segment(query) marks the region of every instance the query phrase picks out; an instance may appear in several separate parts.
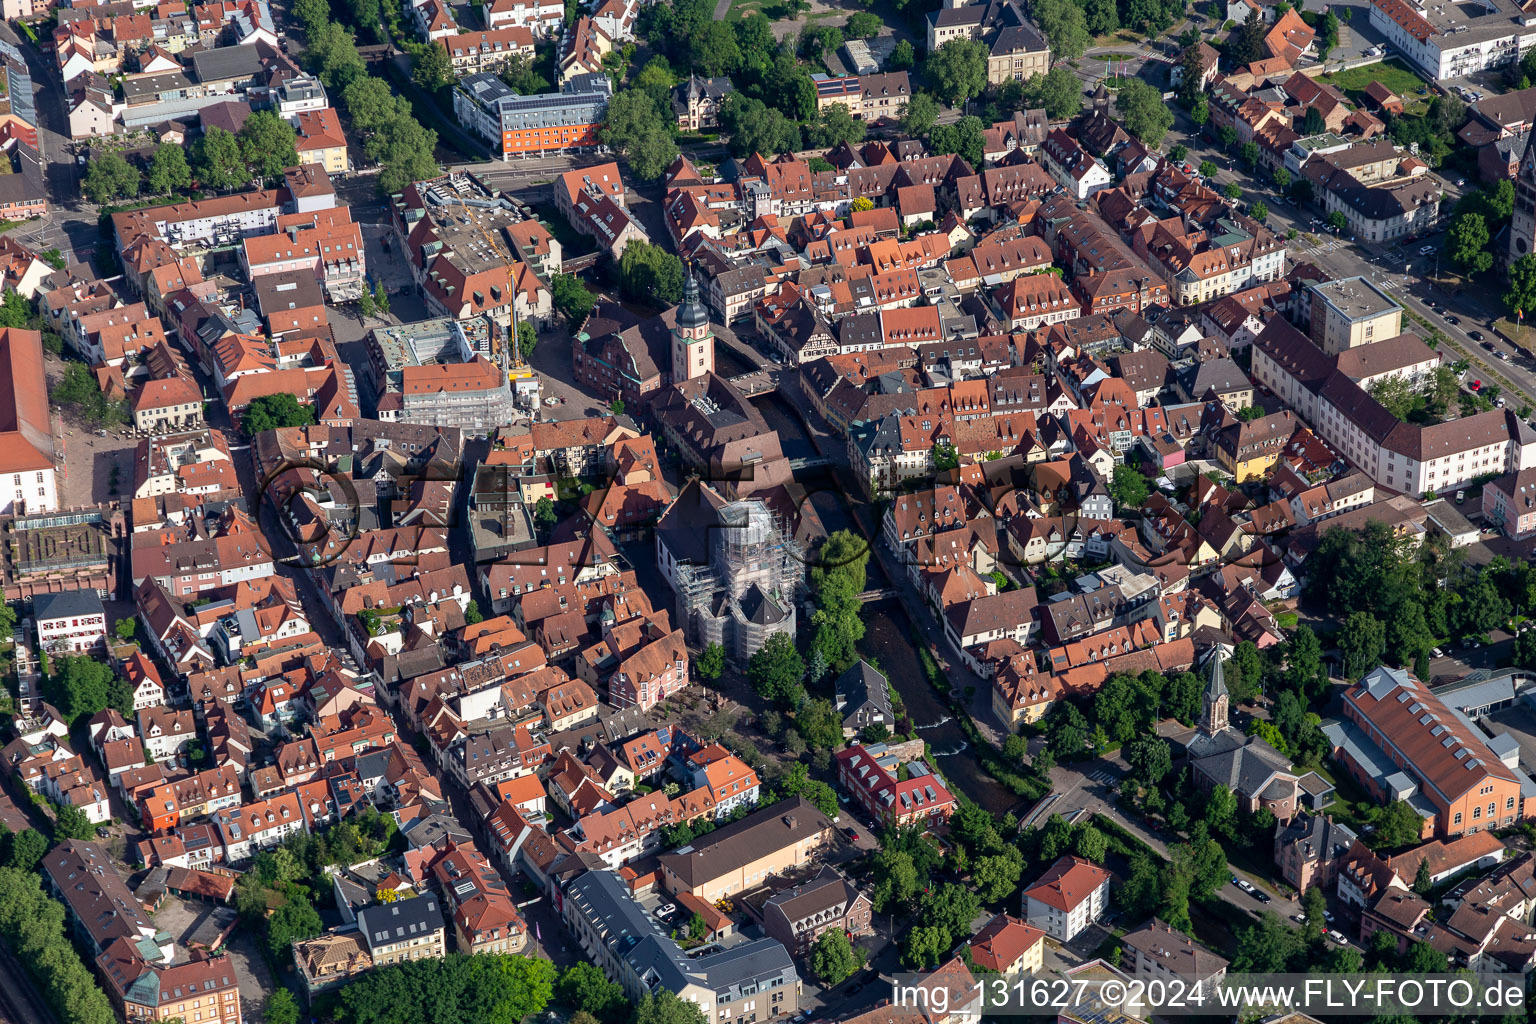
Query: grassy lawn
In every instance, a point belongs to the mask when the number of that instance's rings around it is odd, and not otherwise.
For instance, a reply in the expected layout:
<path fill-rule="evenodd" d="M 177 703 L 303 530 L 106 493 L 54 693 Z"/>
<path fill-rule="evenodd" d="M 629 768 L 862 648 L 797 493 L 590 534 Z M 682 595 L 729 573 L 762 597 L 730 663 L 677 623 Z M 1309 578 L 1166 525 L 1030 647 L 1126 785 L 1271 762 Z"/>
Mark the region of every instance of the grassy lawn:
<path fill-rule="evenodd" d="M 725 20 L 730 21 L 742 18 L 753 12 L 762 12 L 764 7 L 764 0 L 733 0 Z"/>
<path fill-rule="evenodd" d="M 1373 81 L 1379 82 L 1403 98 L 1409 113 L 1413 113 L 1416 106 L 1415 100 L 1427 87 L 1423 79 L 1396 58 L 1319 76 L 1319 80 L 1326 82 L 1343 91 L 1351 101 L 1358 104 L 1363 101 L 1365 88 Z M 1422 105 L 1428 106 L 1426 99 Z"/>

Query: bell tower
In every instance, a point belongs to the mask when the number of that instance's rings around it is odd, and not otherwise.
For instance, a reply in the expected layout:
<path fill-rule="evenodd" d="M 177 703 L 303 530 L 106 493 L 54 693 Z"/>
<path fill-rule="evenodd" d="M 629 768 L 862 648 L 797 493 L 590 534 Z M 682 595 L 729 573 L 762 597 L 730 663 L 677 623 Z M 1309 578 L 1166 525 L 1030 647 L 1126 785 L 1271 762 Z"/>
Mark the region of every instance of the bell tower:
<path fill-rule="evenodd" d="M 1515 176 L 1516 195 L 1511 218 L 1507 259 L 1509 263 L 1536 251 L 1536 131 L 1529 136 Z"/>
<path fill-rule="evenodd" d="M 1224 682 L 1223 659 L 1222 653 L 1219 647 L 1213 653 L 1208 681 L 1203 695 L 1202 710 L 1199 726 L 1200 731 L 1206 735 L 1213 736 L 1227 729 L 1230 725 L 1229 712 L 1229 695 Z"/>
<path fill-rule="evenodd" d="M 682 303 L 677 307 L 675 324 L 672 334 L 672 384 L 679 384 L 691 379 L 704 376 L 714 371 L 714 342 L 707 309 L 701 301 L 699 286 L 691 266 L 687 274 Z"/>

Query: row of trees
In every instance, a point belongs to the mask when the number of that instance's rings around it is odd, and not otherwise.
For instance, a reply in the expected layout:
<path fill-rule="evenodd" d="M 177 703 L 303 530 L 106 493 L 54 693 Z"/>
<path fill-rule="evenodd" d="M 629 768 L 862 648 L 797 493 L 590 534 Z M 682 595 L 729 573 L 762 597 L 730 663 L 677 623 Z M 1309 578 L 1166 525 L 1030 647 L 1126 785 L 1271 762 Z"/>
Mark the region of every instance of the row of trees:
<path fill-rule="evenodd" d="M 1421 677 L 1426 674 L 1425 656 L 1442 638 L 1479 636 L 1508 624 L 1514 609 L 1536 607 L 1536 567 L 1497 558 L 1481 568 L 1466 564 L 1463 552 L 1432 541 L 1414 548 L 1377 522 L 1360 531 L 1329 530 L 1308 562 L 1318 568 L 1309 572 L 1304 592 L 1308 599 L 1345 620 L 1338 641 L 1346 662 L 1346 672 L 1356 675 L 1382 660 L 1405 666 L 1418 666 Z"/>
<path fill-rule="evenodd" d="M 441 958 L 409 960 L 375 969 L 350 982 L 339 991 L 338 1024 L 515 1024 L 544 1011 L 553 997 L 557 973 L 552 963 L 542 958 L 504 954 L 450 954 Z"/>
<path fill-rule="evenodd" d="M 300 0 L 295 5 L 295 14 L 305 27 L 308 44 L 305 56 L 310 68 L 335 95 L 339 95 L 361 140 L 367 156 L 381 165 L 376 187 L 385 195 L 395 194 L 412 182 L 433 177 L 440 171 L 435 156 L 437 132 L 424 128 L 413 116 L 409 102 L 382 80 L 369 75 L 357 52 L 353 31 L 330 19 L 330 7 L 322 0 Z"/>
<path fill-rule="evenodd" d="M 299 162 L 296 147 L 296 132 L 292 124 L 271 110 L 253 112 L 236 135 L 216 126 L 209 127 L 191 146 L 191 160 L 183 147 L 164 142 L 155 148 L 143 173 L 118 153 L 106 153 L 92 160 L 82 184 L 82 192 L 95 204 L 134 199 L 146 190 L 152 196 L 184 195 L 195 181 L 204 189 L 224 191 L 251 184 L 252 180 L 271 180 Z"/>
<path fill-rule="evenodd" d="M 1512 180 L 1504 179 L 1495 184 L 1464 195 L 1456 204 L 1451 225 L 1446 238 L 1446 254 L 1452 263 L 1467 274 L 1483 273 L 1492 268 L 1495 258 L 1490 243 L 1510 221 L 1515 198 L 1515 189 Z"/>
<path fill-rule="evenodd" d="M 72 361 L 66 364 L 63 375 L 51 390 L 50 395 L 54 404 L 67 409 L 85 425 L 90 428 L 109 427 L 124 423 L 128 417 L 126 402 L 121 399 L 110 398 L 101 388 L 94 375 L 84 363 Z"/>
<path fill-rule="evenodd" d="M 0 869 L 0 940 L 33 974 L 44 997 L 60 1019 L 75 1024 L 114 1024 L 116 1017 L 108 1000 L 65 932 L 65 908 L 43 892 L 40 878 L 34 871 L 5 866 Z"/>

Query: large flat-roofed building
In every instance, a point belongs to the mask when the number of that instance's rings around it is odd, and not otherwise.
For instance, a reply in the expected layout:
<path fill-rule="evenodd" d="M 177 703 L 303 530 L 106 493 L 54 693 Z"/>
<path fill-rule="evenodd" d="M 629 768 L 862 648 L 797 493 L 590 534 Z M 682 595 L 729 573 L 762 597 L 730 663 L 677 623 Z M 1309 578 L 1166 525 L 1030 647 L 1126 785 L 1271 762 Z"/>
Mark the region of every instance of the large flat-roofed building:
<path fill-rule="evenodd" d="M 523 96 L 514 92 L 492 72 L 481 72 L 464 77 L 454 89 L 454 111 L 458 122 L 491 143 L 492 153 L 504 160 L 513 155 L 538 154 L 596 147 L 596 131 L 603 121 L 613 85 L 605 75 L 591 74 L 578 75 L 561 84 L 559 92 Z"/>
<path fill-rule="evenodd" d="M 779 940 L 766 938 L 723 944 L 701 954 L 686 952 L 660 929 L 615 872 L 598 869 L 579 876 L 565 888 L 563 903 L 564 920 L 588 957 L 634 1001 L 664 988 L 700 1007 L 710 1024 L 750 1024 L 796 1014 L 799 1007 L 800 981 L 790 954 Z"/>
<path fill-rule="evenodd" d="M 686 892 L 708 902 L 752 888 L 768 878 L 807 864 L 832 834 L 833 826 L 829 819 L 812 804 L 800 797 L 792 797 L 720 828 L 694 843 L 660 857 L 663 885 L 676 896 Z"/>
<path fill-rule="evenodd" d="M 1440 79 L 1459 77 L 1515 63 L 1536 33 L 1536 20 L 1516 0 L 1481 0 L 1475 3 L 1414 2 L 1410 0 L 1370 0 L 1370 24 L 1429 78 Z"/>
<path fill-rule="evenodd" d="M 455 426 L 481 431 L 508 423 L 516 416 L 515 398 L 502 365 L 491 357 L 505 352 L 504 346 L 495 345 L 496 329 L 489 316 L 476 316 L 461 321 L 446 317 L 374 330 L 368 340 L 370 380 L 378 419 L 387 422 L 406 422 L 437 426 Z"/>
<path fill-rule="evenodd" d="M 1311 306 L 1311 337 L 1326 354 L 1335 355 L 1344 350 L 1396 337 L 1402 334 L 1402 306 L 1363 277 L 1353 277 L 1312 285 L 1313 299 Z"/>
<path fill-rule="evenodd" d="M 1356 730 L 1329 730 L 1336 756 L 1353 777 L 1381 801 L 1407 799 L 1433 812 L 1433 821 L 1426 824 L 1438 837 L 1447 838 L 1508 826 L 1525 818 L 1521 775 L 1502 760 L 1461 710 L 1451 707 L 1404 671 L 1379 666 L 1344 694 L 1344 716 Z M 1394 767 L 1398 770 L 1382 775 L 1384 767 Z M 1337 741 L 1344 734 L 1349 742 Z"/>
<path fill-rule="evenodd" d="M 120 508 L 108 505 L 20 516 L 10 521 L 7 544 L 0 548 L 0 583 L 5 601 L 29 599 L 41 594 L 85 590 L 106 598 L 116 593 L 120 545 L 127 532 L 126 518 Z"/>
<path fill-rule="evenodd" d="M 0 329 L 0 513 L 46 512 L 58 508 L 58 494 L 54 461 L 47 386 L 44 375 L 40 332 L 15 328 Z"/>

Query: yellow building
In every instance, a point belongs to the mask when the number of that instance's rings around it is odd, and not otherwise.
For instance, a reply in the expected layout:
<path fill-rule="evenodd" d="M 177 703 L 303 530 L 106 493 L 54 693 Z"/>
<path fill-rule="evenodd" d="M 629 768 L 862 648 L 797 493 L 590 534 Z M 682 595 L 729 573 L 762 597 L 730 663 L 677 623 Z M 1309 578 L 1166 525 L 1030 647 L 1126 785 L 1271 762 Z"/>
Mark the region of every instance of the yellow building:
<path fill-rule="evenodd" d="M 298 133 L 295 145 L 302 164 L 319 163 L 328 175 L 345 174 L 349 169 L 347 143 L 335 111 L 331 107 L 316 111 L 306 111 L 298 114 Z"/>

